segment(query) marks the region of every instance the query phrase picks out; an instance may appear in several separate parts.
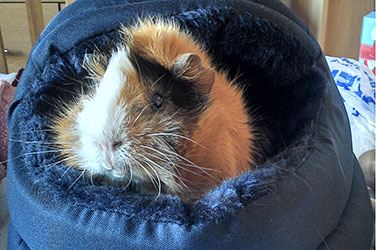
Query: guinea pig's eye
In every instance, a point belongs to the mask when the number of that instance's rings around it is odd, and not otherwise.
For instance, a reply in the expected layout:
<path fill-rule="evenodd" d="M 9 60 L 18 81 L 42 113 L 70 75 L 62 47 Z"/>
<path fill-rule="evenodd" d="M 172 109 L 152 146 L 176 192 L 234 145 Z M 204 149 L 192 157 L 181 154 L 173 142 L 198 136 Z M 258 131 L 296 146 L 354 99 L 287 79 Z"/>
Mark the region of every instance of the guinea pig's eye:
<path fill-rule="evenodd" d="M 158 109 L 163 107 L 164 102 L 164 98 L 159 94 L 155 93 L 152 98 L 153 105 L 157 108 L 158 108 Z"/>

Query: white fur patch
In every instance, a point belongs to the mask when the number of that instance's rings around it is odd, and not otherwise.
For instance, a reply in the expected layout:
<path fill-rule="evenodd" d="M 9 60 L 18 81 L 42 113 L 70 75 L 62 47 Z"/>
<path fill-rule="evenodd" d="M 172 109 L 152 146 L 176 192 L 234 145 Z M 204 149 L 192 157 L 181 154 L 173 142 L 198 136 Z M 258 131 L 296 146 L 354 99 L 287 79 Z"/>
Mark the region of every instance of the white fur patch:
<path fill-rule="evenodd" d="M 80 152 L 81 159 L 86 163 L 82 167 L 93 173 L 101 174 L 106 173 L 104 166 L 110 161 L 116 164 L 116 156 L 111 151 L 111 146 L 114 141 L 119 140 L 126 140 L 126 136 L 122 129 L 126 116 L 124 108 L 118 105 L 116 101 L 120 92 L 127 80 L 127 76 L 125 72 L 130 72 L 134 71 L 133 66 L 129 59 L 129 49 L 126 47 L 120 47 L 117 51 L 113 53 L 110 60 L 102 80 L 98 85 L 93 96 L 83 101 L 83 109 L 77 118 L 77 127 L 80 132 L 80 137 L 81 147 Z"/>

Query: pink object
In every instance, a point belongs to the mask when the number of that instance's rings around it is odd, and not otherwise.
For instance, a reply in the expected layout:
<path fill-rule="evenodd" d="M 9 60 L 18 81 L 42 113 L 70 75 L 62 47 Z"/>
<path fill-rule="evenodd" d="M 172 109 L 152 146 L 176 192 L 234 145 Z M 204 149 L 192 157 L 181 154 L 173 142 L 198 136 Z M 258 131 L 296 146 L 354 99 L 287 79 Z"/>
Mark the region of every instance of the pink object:
<path fill-rule="evenodd" d="M 376 62 L 375 58 L 376 38 L 376 27 L 375 23 L 376 17 L 376 12 L 374 11 L 368 14 L 369 15 L 364 16 L 363 21 L 362 29 L 361 40 L 360 52 L 359 61 L 369 67 L 374 74 L 376 74 Z"/>
<path fill-rule="evenodd" d="M 0 79 L 0 182 L 6 175 L 6 168 L 7 164 L 6 164 L 8 148 L 8 134 L 6 118 L 8 108 L 13 99 L 14 94 L 16 89 L 16 87 L 12 86 L 9 82 Z"/>

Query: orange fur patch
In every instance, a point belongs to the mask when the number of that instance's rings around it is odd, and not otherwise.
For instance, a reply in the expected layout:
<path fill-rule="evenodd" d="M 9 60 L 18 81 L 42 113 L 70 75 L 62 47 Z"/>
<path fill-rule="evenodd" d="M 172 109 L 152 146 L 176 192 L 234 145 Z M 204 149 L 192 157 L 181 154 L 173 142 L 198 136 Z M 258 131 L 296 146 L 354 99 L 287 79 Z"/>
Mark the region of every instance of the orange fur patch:
<path fill-rule="evenodd" d="M 169 68 L 180 55 L 187 53 L 194 53 L 200 56 L 204 66 L 208 66 L 210 62 L 203 49 L 192 37 L 191 35 L 186 32 L 181 31 L 178 25 L 172 22 L 146 20 L 144 21 L 139 21 L 137 25 L 129 28 L 123 28 L 122 32 L 124 35 L 124 42 L 126 43 L 135 51 L 144 57 L 152 59 L 156 61 L 167 68 Z"/>
<path fill-rule="evenodd" d="M 224 76 L 218 73 L 216 79 L 209 97 L 211 103 L 198 122 L 197 127 L 190 138 L 198 143 L 191 143 L 190 148 L 183 156 L 189 159 L 197 165 L 212 170 L 205 170 L 209 174 L 204 174 L 199 170 L 194 170 L 202 175 L 199 176 L 185 171 L 181 172 L 185 179 L 194 180 L 198 187 L 197 192 L 209 189 L 230 178 L 233 178 L 249 170 L 252 164 L 251 151 L 253 147 L 252 141 L 253 137 L 250 122 L 251 122 L 242 99 L 242 95 L 240 90 L 228 83 Z"/>
<path fill-rule="evenodd" d="M 74 152 L 78 150 L 80 146 L 79 143 L 79 138 L 77 134 L 74 129 L 76 122 L 76 118 L 82 107 L 78 102 L 71 107 L 69 105 L 65 105 L 61 107 L 62 111 L 59 115 L 52 120 L 52 124 L 51 128 L 54 132 L 54 139 L 57 144 L 56 147 L 61 149 L 60 155 L 63 159 L 65 164 L 75 166 L 79 165 L 80 160 Z"/>

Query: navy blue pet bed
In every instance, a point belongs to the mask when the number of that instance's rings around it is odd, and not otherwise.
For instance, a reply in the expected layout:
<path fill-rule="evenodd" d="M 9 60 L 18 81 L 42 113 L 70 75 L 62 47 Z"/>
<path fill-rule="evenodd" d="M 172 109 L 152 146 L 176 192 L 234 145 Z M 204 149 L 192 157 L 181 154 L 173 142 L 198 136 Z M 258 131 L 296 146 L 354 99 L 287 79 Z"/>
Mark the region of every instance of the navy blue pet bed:
<path fill-rule="evenodd" d="M 8 114 L 10 135 L 8 173 L 8 192 L 10 219 L 8 249 L 318 249 L 369 249 L 373 231 L 373 215 L 364 179 L 358 163 L 352 152 L 348 120 L 340 97 L 318 44 L 306 27 L 291 11 L 278 1 L 266 0 L 211 0 L 207 1 L 191 0 L 177 1 L 147 0 L 78 0 L 63 10 L 44 30 L 32 51 Z M 138 17 L 157 16 L 177 21 L 207 47 L 209 54 L 218 70 L 228 69 L 230 79 L 238 76 L 245 89 L 244 97 L 260 119 L 258 123 L 267 133 L 256 142 L 260 151 L 256 168 L 217 187 L 191 206 L 170 195 L 141 194 L 121 187 L 113 187 L 93 182 L 78 171 L 56 162 L 56 153 L 44 144 L 52 138 L 47 130 L 50 117 L 56 114 L 55 100 L 69 98 L 86 78 L 87 74 L 81 67 L 84 54 L 93 52 L 96 47 L 105 52 L 119 37 L 117 30 L 120 24 L 129 25 Z"/>

